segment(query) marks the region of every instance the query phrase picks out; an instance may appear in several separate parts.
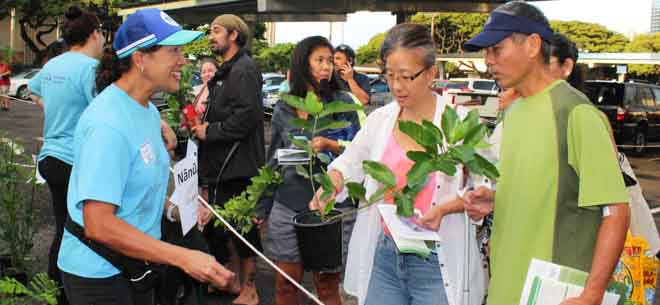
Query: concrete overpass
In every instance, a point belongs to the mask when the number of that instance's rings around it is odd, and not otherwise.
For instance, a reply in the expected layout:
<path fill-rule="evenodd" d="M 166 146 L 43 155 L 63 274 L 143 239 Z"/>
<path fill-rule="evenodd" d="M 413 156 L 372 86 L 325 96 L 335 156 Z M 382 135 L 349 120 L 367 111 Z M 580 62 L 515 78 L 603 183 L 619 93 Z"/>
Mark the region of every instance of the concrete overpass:
<path fill-rule="evenodd" d="M 353 13 L 357 11 L 388 11 L 397 15 L 397 21 L 402 22 L 409 16 L 417 12 L 488 12 L 507 1 L 505 0 L 418 0 L 410 1 L 388 0 L 332 0 L 328 1 L 312 0 L 181 0 L 177 1 L 167 0 L 136 0 L 132 3 L 123 4 L 118 11 L 119 16 L 125 16 L 141 8 L 152 7 L 157 7 L 165 11 L 180 22 L 188 24 L 195 24 L 204 23 L 221 13 L 232 13 L 241 15 L 251 21 L 267 22 L 284 21 L 315 21 L 338 22 L 346 20 L 346 14 Z"/>

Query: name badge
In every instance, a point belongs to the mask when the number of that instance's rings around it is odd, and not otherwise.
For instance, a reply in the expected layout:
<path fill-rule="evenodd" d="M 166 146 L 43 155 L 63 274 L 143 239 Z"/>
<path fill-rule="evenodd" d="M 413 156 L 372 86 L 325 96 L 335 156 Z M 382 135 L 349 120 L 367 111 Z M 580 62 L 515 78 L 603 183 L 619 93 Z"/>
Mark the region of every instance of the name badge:
<path fill-rule="evenodd" d="M 141 145 L 140 150 L 141 156 L 146 166 L 150 164 L 155 160 L 155 156 L 150 143 L 149 142 L 145 142 L 145 143 Z"/>

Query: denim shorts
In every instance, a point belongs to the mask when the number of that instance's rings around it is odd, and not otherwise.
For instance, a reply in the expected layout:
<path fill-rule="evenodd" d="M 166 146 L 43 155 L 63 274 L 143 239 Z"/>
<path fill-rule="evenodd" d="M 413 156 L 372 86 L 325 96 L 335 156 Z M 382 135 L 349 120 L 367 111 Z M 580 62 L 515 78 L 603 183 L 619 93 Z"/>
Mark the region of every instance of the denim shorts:
<path fill-rule="evenodd" d="M 290 263 L 300 263 L 301 259 L 298 248 L 298 243 L 295 229 L 292 218 L 298 213 L 279 202 L 275 202 L 268 218 L 266 240 L 264 247 L 265 253 L 270 259 L 281 262 Z"/>
<path fill-rule="evenodd" d="M 376 251 L 368 290 L 364 305 L 449 305 L 446 293 L 437 255 L 435 251 L 425 258 L 412 254 L 400 254 L 392 238 L 382 233 Z"/>

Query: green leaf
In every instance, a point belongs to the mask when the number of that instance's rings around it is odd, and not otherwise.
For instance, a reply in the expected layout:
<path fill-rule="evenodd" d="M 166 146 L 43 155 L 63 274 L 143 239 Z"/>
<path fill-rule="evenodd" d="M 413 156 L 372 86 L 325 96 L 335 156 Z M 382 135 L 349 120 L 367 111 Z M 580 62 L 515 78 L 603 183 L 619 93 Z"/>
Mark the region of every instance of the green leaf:
<path fill-rule="evenodd" d="M 398 192 L 396 193 L 395 194 L 395 203 L 397 207 L 397 214 L 404 217 L 412 217 L 414 214 L 414 199 L 411 198 L 411 196 L 407 196 Z"/>
<path fill-rule="evenodd" d="M 319 119 L 317 123 L 315 133 L 317 134 L 322 131 L 324 130 L 331 129 L 339 129 L 348 127 L 351 123 L 347 121 L 337 121 L 327 118 L 322 118 L 324 119 Z"/>
<path fill-rule="evenodd" d="M 492 145 L 485 140 L 486 139 L 481 139 L 478 143 L 474 145 L 475 149 L 486 149 L 491 147 Z"/>
<path fill-rule="evenodd" d="M 316 94 L 312 91 L 308 91 L 304 101 L 305 106 L 307 110 L 305 112 L 312 115 L 316 115 L 320 113 L 323 109 L 323 104 L 318 98 Z"/>
<path fill-rule="evenodd" d="M 449 150 L 449 154 L 454 158 L 458 160 L 462 163 L 466 163 L 474 159 L 475 154 L 475 150 L 473 147 L 466 145 L 458 145 L 460 146 L 451 147 Z"/>
<path fill-rule="evenodd" d="M 480 155 L 479 154 L 475 154 L 475 159 L 478 163 L 479 166 L 482 170 L 483 175 L 484 175 L 493 181 L 496 181 L 499 177 L 500 175 L 498 170 L 496 166 L 486 159 Z"/>
<path fill-rule="evenodd" d="M 317 114 L 322 107 L 321 103 L 317 101 L 317 103 L 312 102 L 311 99 L 308 103 L 309 94 L 308 92 L 307 98 L 304 99 L 300 97 L 292 95 L 286 94 L 281 94 L 281 99 L 290 106 L 296 109 L 304 112 L 310 114 Z M 315 94 L 311 93 L 315 99 Z"/>
<path fill-rule="evenodd" d="M 360 201 L 367 202 L 366 197 L 366 190 L 364 186 L 360 183 L 354 182 L 348 182 L 345 186 L 348 190 L 348 194 L 350 198 L 351 198 L 355 201 L 360 202 Z"/>
<path fill-rule="evenodd" d="M 334 208 L 336 203 L 337 202 L 333 199 L 329 201 L 324 208 L 324 211 L 323 215 L 327 215 L 334 210 Z"/>
<path fill-rule="evenodd" d="M 406 154 L 409 159 L 415 162 L 421 162 L 427 160 L 432 159 L 434 154 L 430 154 L 426 152 L 418 151 L 408 151 Z"/>
<path fill-rule="evenodd" d="M 354 103 L 348 103 L 341 101 L 336 101 L 325 104 L 322 111 L 318 115 L 319 119 L 320 118 L 336 113 L 341 113 L 355 111 L 362 110 L 362 106 Z"/>
<path fill-rule="evenodd" d="M 434 160 L 433 165 L 433 167 L 435 171 L 439 171 L 443 173 L 448 176 L 454 176 L 457 170 L 456 167 L 456 163 L 446 159 L 437 159 L 439 160 Z"/>
<path fill-rule="evenodd" d="M 307 150 L 307 147 L 308 149 L 310 145 L 310 141 L 309 140 L 305 138 L 305 139 L 294 137 L 293 135 L 289 135 L 289 140 L 292 144 L 298 148 Z"/>
<path fill-rule="evenodd" d="M 417 184 L 407 185 L 403 188 L 402 193 L 405 195 L 410 196 L 414 199 L 424 188 L 428 182 L 428 177 L 426 177 L 418 183 Z"/>
<path fill-rule="evenodd" d="M 381 188 L 380 188 L 369 197 L 367 202 L 370 204 L 371 204 L 381 199 L 385 193 L 388 189 L 392 189 L 389 187 L 385 186 Z"/>
<path fill-rule="evenodd" d="M 422 121 L 422 126 L 433 136 L 435 140 L 435 144 L 439 145 L 443 145 L 443 135 L 441 130 L 432 122 L 425 120 Z"/>
<path fill-rule="evenodd" d="M 309 173 L 305 167 L 306 166 L 300 165 L 296 165 L 296 173 L 306 179 L 309 179 Z"/>
<path fill-rule="evenodd" d="M 480 141 L 484 140 L 488 130 L 486 126 L 482 124 L 478 124 L 478 125 L 469 130 L 466 135 L 463 141 L 464 146 L 465 145 L 476 146 Z"/>
<path fill-rule="evenodd" d="M 326 164 L 330 164 L 331 162 L 331 161 L 330 157 L 326 154 L 322 153 L 318 153 L 317 156 L 317 157 L 322 163 Z"/>
<path fill-rule="evenodd" d="M 459 117 L 456 111 L 450 106 L 446 106 L 444 111 L 442 115 L 441 124 L 442 130 L 448 143 L 453 144 L 457 142 L 453 139 L 454 129 L 458 126 L 459 122 Z"/>
<path fill-rule="evenodd" d="M 335 189 L 335 187 L 330 176 L 326 173 L 321 173 L 314 175 L 315 180 L 323 187 L 324 191 L 324 192 L 328 192 L 331 194 Z M 321 198 L 324 200 L 326 199 Z"/>
<path fill-rule="evenodd" d="M 313 127 L 313 122 L 299 118 L 293 118 L 289 120 L 289 125 L 290 123 L 293 127 L 306 130 L 310 130 L 311 131 Z"/>
<path fill-rule="evenodd" d="M 471 129 L 480 124 L 479 121 L 480 121 L 480 117 L 479 113 L 477 109 L 472 109 L 468 114 L 465 118 L 464 118 L 462 123 L 466 125 L 466 131 Z"/>
<path fill-rule="evenodd" d="M 437 145 L 436 139 L 431 131 L 426 130 L 423 126 L 416 123 L 412 121 L 399 121 L 398 123 L 400 131 L 407 135 L 411 138 L 417 143 L 425 147 L 432 147 Z"/>
<path fill-rule="evenodd" d="M 388 167 L 378 162 L 367 160 L 363 162 L 363 167 L 366 173 L 380 183 L 388 187 L 392 188 L 396 186 L 396 178 L 394 174 Z"/>
<path fill-rule="evenodd" d="M 407 185 L 411 186 L 418 184 L 422 182 L 427 178 L 428 174 L 434 171 L 433 160 L 427 160 L 420 162 L 416 162 L 411 169 L 407 172 Z"/>

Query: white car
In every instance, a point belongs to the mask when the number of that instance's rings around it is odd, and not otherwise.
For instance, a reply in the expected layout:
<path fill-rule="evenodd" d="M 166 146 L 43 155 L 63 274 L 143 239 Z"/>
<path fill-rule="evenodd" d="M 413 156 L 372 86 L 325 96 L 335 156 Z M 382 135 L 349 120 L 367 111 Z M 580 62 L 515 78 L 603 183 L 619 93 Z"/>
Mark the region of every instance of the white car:
<path fill-rule="evenodd" d="M 28 88 L 28 84 L 29 80 L 37 74 L 41 69 L 32 69 L 20 73 L 15 75 L 10 76 L 10 88 L 8 94 L 24 100 L 28 100 L 30 93 Z"/>
<path fill-rule="evenodd" d="M 497 95 L 499 91 L 495 81 L 490 79 L 461 78 L 454 78 L 447 81 L 445 87 L 449 93 L 456 93 L 460 92 L 465 93 L 471 92 L 475 93 Z"/>

